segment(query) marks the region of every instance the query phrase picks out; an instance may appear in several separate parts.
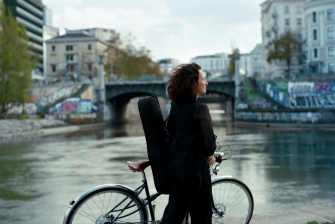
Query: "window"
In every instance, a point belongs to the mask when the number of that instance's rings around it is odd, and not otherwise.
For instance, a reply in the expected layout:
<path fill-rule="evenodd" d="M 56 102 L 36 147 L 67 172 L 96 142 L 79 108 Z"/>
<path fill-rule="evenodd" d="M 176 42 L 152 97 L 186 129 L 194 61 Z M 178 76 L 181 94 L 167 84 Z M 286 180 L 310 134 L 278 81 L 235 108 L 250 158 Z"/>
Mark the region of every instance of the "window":
<path fill-rule="evenodd" d="M 317 58 L 318 56 L 318 49 L 315 48 L 314 51 L 314 58 Z"/>
<path fill-rule="evenodd" d="M 69 72 L 73 72 L 74 70 L 74 65 L 68 65 L 67 68 L 68 73 Z"/>
<path fill-rule="evenodd" d="M 312 22 L 315 23 L 316 21 L 316 12 L 313 12 L 312 15 Z"/>
<path fill-rule="evenodd" d="M 302 6 L 297 6 L 297 13 L 302 13 Z"/>
<path fill-rule="evenodd" d="M 71 45 L 67 45 L 66 47 L 66 51 L 72 51 L 73 50 L 73 46 Z"/>
<path fill-rule="evenodd" d="M 70 55 L 70 54 L 66 56 L 67 60 L 68 61 L 72 61 L 73 59 L 73 55 Z"/>
<path fill-rule="evenodd" d="M 56 46 L 52 45 L 51 49 L 52 47 L 52 52 L 55 52 L 56 50 Z"/>
<path fill-rule="evenodd" d="M 56 72 L 56 65 L 51 65 L 51 68 L 53 73 Z"/>
<path fill-rule="evenodd" d="M 88 67 L 88 71 L 92 71 L 92 63 L 88 63 L 87 66 Z"/>
<path fill-rule="evenodd" d="M 300 43 L 298 46 L 298 52 L 302 52 L 302 45 Z"/>
<path fill-rule="evenodd" d="M 285 13 L 285 14 L 289 14 L 289 6 L 285 6 L 285 11 L 284 9 Z"/>
<path fill-rule="evenodd" d="M 91 44 L 88 45 L 88 50 L 91 50 Z"/>
<path fill-rule="evenodd" d="M 290 20 L 289 19 L 285 19 L 285 25 L 288 26 L 290 25 Z"/>
<path fill-rule="evenodd" d="M 303 19 L 299 18 L 297 20 L 297 25 L 300 26 L 302 25 L 302 20 Z"/>
<path fill-rule="evenodd" d="M 334 20 L 334 14 L 333 9 L 328 9 L 327 12 L 327 20 L 330 21 Z"/>
<path fill-rule="evenodd" d="M 334 47 L 328 47 L 328 56 L 330 57 L 334 57 L 335 56 Z"/>
<path fill-rule="evenodd" d="M 330 27 L 327 29 L 327 33 L 328 39 L 334 39 L 335 37 L 334 27 Z"/>
<path fill-rule="evenodd" d="M 315 28 L 313 31 L 313 40 L 317 40 L 317 30 Z"/>
<path fill-rule="evenodd" d="M 300 41 L 302 38 L 302 32 L 301 31 L 297 31 L 297 36 Z"/>
<path fill-rule="evenodd" d="M 328 69 L 329 73 L 334 73 L 334 63 L 328 63 Z"/>

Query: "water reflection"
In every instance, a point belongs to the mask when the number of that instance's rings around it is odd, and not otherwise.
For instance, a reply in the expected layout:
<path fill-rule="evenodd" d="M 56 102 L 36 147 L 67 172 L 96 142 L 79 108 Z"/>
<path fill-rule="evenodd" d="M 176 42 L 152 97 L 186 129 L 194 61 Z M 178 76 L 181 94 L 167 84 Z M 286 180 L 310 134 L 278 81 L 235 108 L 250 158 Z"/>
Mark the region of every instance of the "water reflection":
<path fill-rule="evenodd" d="M 68 205 L 68 201 L 76 197 L 85 190 L 97 185 L 108 183 L 117 183 L 126 185 L 133 188 L 141 184 L 141 175 L 130 172 L 125 163 L 128 159 L 134 161 L 147 159 L 145 139 L 140 121 L 135 121 L 126 125 L 100 130 L 94 130 L 44 138 L 35 138 L 25 142 L 0 143 L 0 219 L 12 223 L 61 223 Z M 253 193 L 255 202 L 255 213 L 267 212 L 308 205 L 333 203 L 335 199 L 335 150 L 335 139 L 332 132 L 318 131 L 302 131 L 254 129 L 239 128 L 234 126 L 225 119 L 214 122 L 214 131 L 218 136 L 218 143 L 230 145 L 234 150 L 232 158 L 221 165 L 219 175 L 231 175 L 247 184 Z M 160 218 L 167 201 L 167 197 L 163 196 L 156 201 L 157 208 L 156 213 Z M 154 189 L 151 173 L 149 169 L 147 173 L 150 188 Z"/>

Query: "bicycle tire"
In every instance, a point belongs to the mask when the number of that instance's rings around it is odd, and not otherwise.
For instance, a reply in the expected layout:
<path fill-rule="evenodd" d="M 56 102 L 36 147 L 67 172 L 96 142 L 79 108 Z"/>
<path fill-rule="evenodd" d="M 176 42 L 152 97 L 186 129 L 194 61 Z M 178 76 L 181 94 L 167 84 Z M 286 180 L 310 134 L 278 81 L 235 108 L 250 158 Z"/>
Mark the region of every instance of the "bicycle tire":
<path fill-rule="evenodd" d="M 233 223 L 236 224 L 248 224 L 252 218 L 254 207 L 254 203 L 252 194 L 249 188 L 242 182 L 236 179 L 229 177 L 219 177 L 212 180 L 212 191 L 215 210 L 213 206 L 212 224 L 220 224 L 222 223 L 227 224 Z M 191 223 L 190 213 L 188 211 L 183 224 Z M 223 213 L 219 214 L 215 211 L 217 210 Z"/>
<path fill-rule="evenodd" d="M 103 223 L 123 224 L 126 223 L 146 223 L 148 219 L 146 208 L 140 198 L 135 196 L 134 192 L 126 189 L 115 187 L 109 187 L 95 190 L 91 192 L 74 204 L 73 208 L 72 208 L 65 223 L 70 224 Z M 127 199 L 120 205 L 125 206 L 132 200 L 134 201 L 130 204 L 131 208 L 129 208 L 122 213 L 118 219 L 111 222 L 111 219 L 115 218 L 119 213 L 119 211 L 111 213 L 109 217 L 105 217 L 106 213 L 109 211 L 124 199 Z M 130 213 L 136 211 L 133 215 Z M 130 214 L 129 216 L 125 215 Z M 139 209 L 138 211 L 135 210 Z"/>

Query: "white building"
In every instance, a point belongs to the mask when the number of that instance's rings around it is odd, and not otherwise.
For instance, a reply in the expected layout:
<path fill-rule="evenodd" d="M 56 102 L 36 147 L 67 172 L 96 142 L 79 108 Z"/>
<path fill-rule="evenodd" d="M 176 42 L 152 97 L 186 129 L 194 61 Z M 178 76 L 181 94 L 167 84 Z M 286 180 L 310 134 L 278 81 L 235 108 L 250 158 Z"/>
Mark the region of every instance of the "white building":
<path fill-rule="evenodd" d="M 267 78 L 284 77 L 287 66 L 285 61 L 273 61 L 271 64 L 266 61 L 269 50 L 272 48 L 274 41 L 278 39 L 283 34 L 288 31 L 295 33 L 300 40 L 304 39 L 305 16 L 304 13 L 304 0 L 268 0 L 261 4 L 262 17 L 261 15 L 262 31 L 262 62 L 261 71 L 263 78 Z M 292 58 L 291 65 L 291 74 L 297 74 L 303 72 L 303 61 L 297 56 Z"/>
<path fill-rule="evenodd" d="M 166 59 L 161 59 L 156 62 L 159 65 L 161 73 L 166 76 L 169 75 L 171 75 L 172 70 L 177 66 L 180 64 L 178 60 L 170 58 L 164 58 Z"/>
<path fill-rule="evenodd" d="M 105 42 L 109 42 L 108 43 L 113 41 L 114 42 L 120 43 L 120 34 L 116 32 L 116 31 L 112 29 L 96 28 L 90 28 L 88 29 L 70 30 L 66 31 L 69 32 L 74 32 L 74 31 L 78 32 L 82 32 L 84 31 L 88 33 L 92 36 L 97 38 Z"/>
<path fill-rule="evenodd" d="M 254 48 L 250 53 L 249 55 L 250 59 L 250 66 L 249 75 L 252 76 L 257 77 L 261 74 L 261 70 L 262 52 L 262 44 L 257 44 Z"/>
<path fill-rule="evenodd" d="M 228 73 L 229 61 L 228 55 L 224 53 L 219 53 L 212 55 L 208 55 L 198 56 L 194 58 L 192 58 L 190 62 L 192 63 L 196 63 L 201 66 L 203 71 L 205 72 L 208 77 L 208 78 L 212 78 L 220 76 L 227 76 Z"/>
<path fill-rule="evenodd" d="M 64 78 L 70 78 L 73 80 L 84 80 L 88 78 L 93 78 L 98 76 L 98 53 L 104 53 L 107 48 L 108 44 L 84 31 L 68 31 L 65 35 L 59 36 L 46 41 L 47 68 L 46 70 L 47 78 L 52 81 Z"/>
<path fill-rule="evenodd" d="M 334 16 L 335 8 L 335 0 L 320 0 L 316 1 L 310 0 L 306 0 L 304 8 L 305 12 L 306 29 L 305 34 L 306 32 L 307 41 L 306 45 L 307 49 L 307 58 L 306 69 L 308 73 L 313 74 L 323 74 L 334 73 L 335 57 L 335 14 Z"/>
<path fill-rule="evenodd" d="M 287 31 L 290 31 L 297 34 L 297 36 L 303 43 L 298 49 L 306 55 L 306 60 L 299 53 L 292 58 L 291 67 L 291 74 L 297 75 L 300 74 L 326 74 L 334 72 L 335 59 L 335 22 L 334 18 L 335 4 L 335 0 L 268 0 L 261 4 L 262 14 L 262 61 L 261 72 L 264 78 L 268 78 L 283 77 L 286 68 L 287 70 L 286 62 L 282 61 L 275 61 L 270 64 L 266 62 L 267 55 L 275 40 Z"/>

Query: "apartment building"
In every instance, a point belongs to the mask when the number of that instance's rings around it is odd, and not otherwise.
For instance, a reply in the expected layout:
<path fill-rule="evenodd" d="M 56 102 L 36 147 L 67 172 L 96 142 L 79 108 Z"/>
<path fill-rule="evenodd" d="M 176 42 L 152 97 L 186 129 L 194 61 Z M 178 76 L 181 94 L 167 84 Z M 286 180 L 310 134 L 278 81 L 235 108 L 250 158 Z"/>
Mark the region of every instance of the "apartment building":
<path fill-rule="evenodd" d="M 306 37 L 306 54 L 307 58 L 306 63 L 306 70 L 311 74 L 327 74 L 335 72 L 335 16 L 335 0 L 307 0 L 304 7 L 306 28 L 305 33 Z"/>
<path fill-rule="evenodd" d="M 291 71 L 291 75 L 298 76 L 304 74 L 325 74 L 334 73 L 335 57 L 335 22 L 334 18 L 335 4 L 335 0 L 268 0 L 261 4 L 262 14 L 261 20 L 262 26 L 262 61 L 261 72 L 264 78 L 271 78 L 284 77 L 285 71 L 287 67 L 285 61 L 275 61 L 270 64 L 265 61 L 270 49 L 272 49 L 274 41 L 278 39 L 283 34 L 288 31 L 295 33 L 302 43 L 298 48 L 297 54 L 292 58 Z"/>
<path fill-rule="evenodd" d="M 34 74 L 43 75 L 43 5 L 41 0 L 3 0 L 2 2 L 6 4 L 6 8 L 7 7 L 11 8 L 13 16 L 16 18 L 16 21 L 26 27 L 29 38 L 29 43 L 32 47 L 32 53 L 39 57 L 39 62 L 37 68 L 34 72 Z"/>
<path fill-rule="evenodd" d="M 262 31 L 262 60 L 261 71 L 263 78 L 271 78 L 284 77 L 287 66 L 285 61 L 273 61 L 271 64 L 266 61 L 269 52 L 273 47 L 273 43 L 283 34 L 288 31 L 292 32 L 296 34 L 299 40 L 304 40 L 305 15 L 304 14 L 304 0 L 268 0 L 261 4 L 261 9 L 262 17 L 261 15 Z M 303 60 L 297 55 L 292 59 L 291 66 L 291 74 L 298 74 L 303 72 Z"/>
<path fill-rule="evenodd" d="M 116 31 L 112 29 L 98 28 L 89 28 L 87 29 L 69 30 L 66 32 L 74 32 L 72 31 L 80 32 L 84 32 L 84 31 L 90 34 L 90 35 L 108 43 L 111 42 L 118 44 L 120 44 L 120 34 L 116 32 Z"/>
<path fill-rule="evenodd" d="M 212 78 L 220 76 L 227 76 L 229 64 L 229 59 L 227 54 L 225 53 L 218 53 L 213 55 L 209 55 L 195 56 L 197 57 L 191 59 L 190 62 L 193 63 L 193 62 L 199 64 L 208 77 L 208 78 Z"/>
<path fill-rule="evenodd" d="M 170 75 L 172 74 L 172 70 L 181 63 L 176 59 L 168 58 L 164 58 L 166 59 L 161 59 L 156 62 L 158 65 L 162 74 L 166 75 L 164 76 Z"/>
<path fill-rule="evenodd" d="M 70 78 L 76 80 L 97 77 L 98 73 L 98 53 L 104 53 L 108 46 L 108 44 L 84 31 L 69 31 L 64 35 L 55 37 L 46 41 L 47 67 L 46 73 L 47 75 L 47 79 L 53 81 L 57 79 Z"/>

